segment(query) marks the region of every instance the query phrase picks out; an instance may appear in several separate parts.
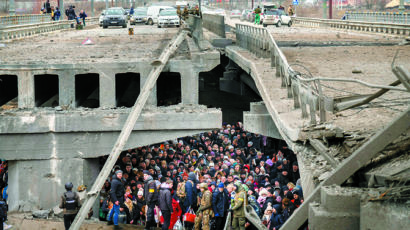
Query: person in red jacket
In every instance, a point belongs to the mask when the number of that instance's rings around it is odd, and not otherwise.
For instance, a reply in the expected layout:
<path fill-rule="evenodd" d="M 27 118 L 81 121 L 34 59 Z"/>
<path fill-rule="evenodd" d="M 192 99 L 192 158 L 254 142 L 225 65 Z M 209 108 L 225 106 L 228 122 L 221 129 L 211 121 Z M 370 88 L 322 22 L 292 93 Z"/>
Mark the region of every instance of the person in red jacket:
<path fill-rule="evenodd" d="M 171 219 L 170 224 L 168 229 L 173 229 L 174 226 L 177 221 L 180 217 L 182 213 L 182 210 L 179 203 L 179 200 L 177 200 L 173 198 L 172 201 L 172 205 L 173 211 L 171 215 Z"/>

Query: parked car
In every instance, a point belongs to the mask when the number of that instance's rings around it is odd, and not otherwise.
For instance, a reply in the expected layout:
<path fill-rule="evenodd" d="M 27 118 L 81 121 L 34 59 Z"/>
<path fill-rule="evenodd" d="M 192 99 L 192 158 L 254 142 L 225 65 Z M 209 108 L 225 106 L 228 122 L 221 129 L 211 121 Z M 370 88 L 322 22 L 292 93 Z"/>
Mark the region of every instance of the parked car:
<path fill-rule="evenodd" d="M 103 25 L 103 20 L 105 13 L 106 10 L 103 10 L 99 18 L 99 26 L 102 27 Z"/>
<path fill-rule="evenodd" d="M 240 20 L 249 20 L 248 17 L 249 19 L 249 14 L 253 13 L 252 12 L 252 10 L 248 9 L 244 9 L 246 10 L 243 10 L 241 15 Z"/>
<path fill-rule="evenodd" d="M 133 15 L 130 20 L 130 24 L 133 25 L 137 24 L 138 23 L 147 23 L 147 11 L 145 10 L 136 10 Z"/>
<path fill-rule="evenodd" d="M 269 25 L 275 25 L 279 28 L 282 24 L 286 24 L 290 27 L 292 25 L 292 21 L 291 17 L 287 15 L 284 11 L 280 10 L 269 10 L 265 12 L 265 18 L 264 16 L 263 26 L 266 27 Z"/>
<path fill-rule="evenodd" d="M 114 7 L 106 10 L 103 20 L 103 28 L 108 28 L 108 26 L 122 26 L 123 28 L 127 28 L 127 22 L 128 24 L 127 18 L 127 14 L 125 10 L 123 8 L 119 7 Z"/>
<path fill-rule="evenodd" d="M 164 27 L 167 26 L 174 26 L 179 27 L 180 25 L 180 19 L 175 9 L 171 10 L 163 10 L 159 13 L 158 20 L 158 28 Z"/>
<path fill-rule="evenodd" d="M 175 8 L 168 6 L 149 6 L 147 12 L 147 24 L 152 25 L 158 22 L 158 18 L 160 11 L 165 10 L 170 10 L 175 9 Z"/>
<path fill-rule="evenodd" d="M 239 10 L 232 10 L 230 13 L 230 17 L 231 19 L 236 18 L 240 18 L 241 16 L 241 11 Z"/>

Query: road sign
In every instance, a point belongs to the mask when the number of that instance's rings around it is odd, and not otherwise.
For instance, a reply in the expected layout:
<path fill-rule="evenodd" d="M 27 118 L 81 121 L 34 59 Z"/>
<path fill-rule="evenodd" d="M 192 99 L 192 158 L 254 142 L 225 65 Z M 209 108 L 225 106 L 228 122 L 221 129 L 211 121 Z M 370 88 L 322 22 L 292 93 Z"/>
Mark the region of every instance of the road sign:
<path fill-rule="evenodd" d="M 293 0 L 293 5 L 298 5 L 299 4 L 299 0 Z"/>

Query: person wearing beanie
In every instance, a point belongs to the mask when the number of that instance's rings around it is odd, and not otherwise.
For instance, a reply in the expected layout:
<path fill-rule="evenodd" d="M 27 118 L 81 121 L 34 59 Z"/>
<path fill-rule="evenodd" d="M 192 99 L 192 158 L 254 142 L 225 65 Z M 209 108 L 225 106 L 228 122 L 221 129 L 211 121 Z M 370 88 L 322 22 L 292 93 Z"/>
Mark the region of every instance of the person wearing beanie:
<path fill-rule="evenodd" d="M 159 197 L 159 206 L 163 216 L 164 220 L 164 222 L 162 226 L 162 230 L 168 230 L 170 223 L 171 215 L 173 210 L 172 203 L 172 199 L 169 184 L 164 180 L 165 181 L 161 183 Z"/>
<path fill-rule="evenodd" d="M 229 209 L 230 199 L 229 194 L 225 186 L 222 182 L 218 184 L 218 186 L 217 190 L 213 193 L 212 198 L 212 204 L 216 222 L 216 229 L 223 229 L 225 225 L 225 221 L 227 214 L 227 210 Z"/>
<path fill-rule="evenodd" d="M 146 229 L 150 229 L 151 227 L 155 227 L 156 225 L 154 214 L 155 205 L 157 205 L 158 201 L 158 193 L 156 183 L 151 175 L 151 173 L 145 170 L 144 171 L 144 179 L 145 183 L 144 190 L 145 200 L 148 207 L 146 212 L 147 218 Z"/>

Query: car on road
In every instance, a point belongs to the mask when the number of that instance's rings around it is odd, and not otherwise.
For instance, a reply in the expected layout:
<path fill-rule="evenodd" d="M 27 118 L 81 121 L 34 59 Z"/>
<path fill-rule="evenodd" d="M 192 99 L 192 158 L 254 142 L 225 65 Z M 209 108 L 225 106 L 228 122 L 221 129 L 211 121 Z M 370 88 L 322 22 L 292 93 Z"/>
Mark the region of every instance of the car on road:
<path fill-rule="evenodd" d="M 250 14 L 252 14 L 252 10 L 248 9 L 244 9 L 246 10 L 243 10 L 240 18 L 241 22 L 243 20 L 249 20 Z"/>
<path fill-rule="evenodd" d="M 230 13 L 230 17 L 231 19 L 238 18 L 238 20 L 241 16 L 241 11 L 239 10 L 232 10 Z"/>
<path fill-rule="evenodd" d="M 158 22 L 158 18 L 159 14 L 162 10 L 176 10 L 176 9 L 170 6 L 149 6 L 147 10 L 147 24 L 149 25 L 153 25 Z"/>
<path fill-rule="evenodd" d="M 110 26 L 122 26 L 123 28 L 127 28 L 127 22 L 128 24 L 127 18 L 127 14 L 125 10 L 123 8 L 119 7 L 114 7 L 106 10 L 103 20 L 103 28 L 107 28 Z"/>
<path fill-rule="evenodd" d="M 138 23 L 146 23 L 147 21 L 147 11 L 145 10 L 136 10 L 132 16 L 130 20 L 130 25 L 134 25 Z"/>
<path fill-rule="evenodd" d="M 105 13 L 106 10 L 103 10 L 99 18 L 99 26 L 102 27 L 103 25 L 103 20 Z"/>
<path fill-rule="evenodd" d="M 291 17 L 286 14 L 283 10 L 266 10 L 265 13 L 264 17 L 263 26 L 266 27 L 269 25 L 275 25 L 278 27 L 279 27 L 283 24 L 285 24 L 289 26 L 289 28 L 292 24 L 292 20 Z"/>
<path fill-rule="evenodd" d="M 180 19 L 175 9 L 171 9 L 173 10 L 163 10 L 159 13 L 158 20 L 158 28 L 164 27 L 167 26 L 174 26 L 179 27 L 180 25 Z"/>

